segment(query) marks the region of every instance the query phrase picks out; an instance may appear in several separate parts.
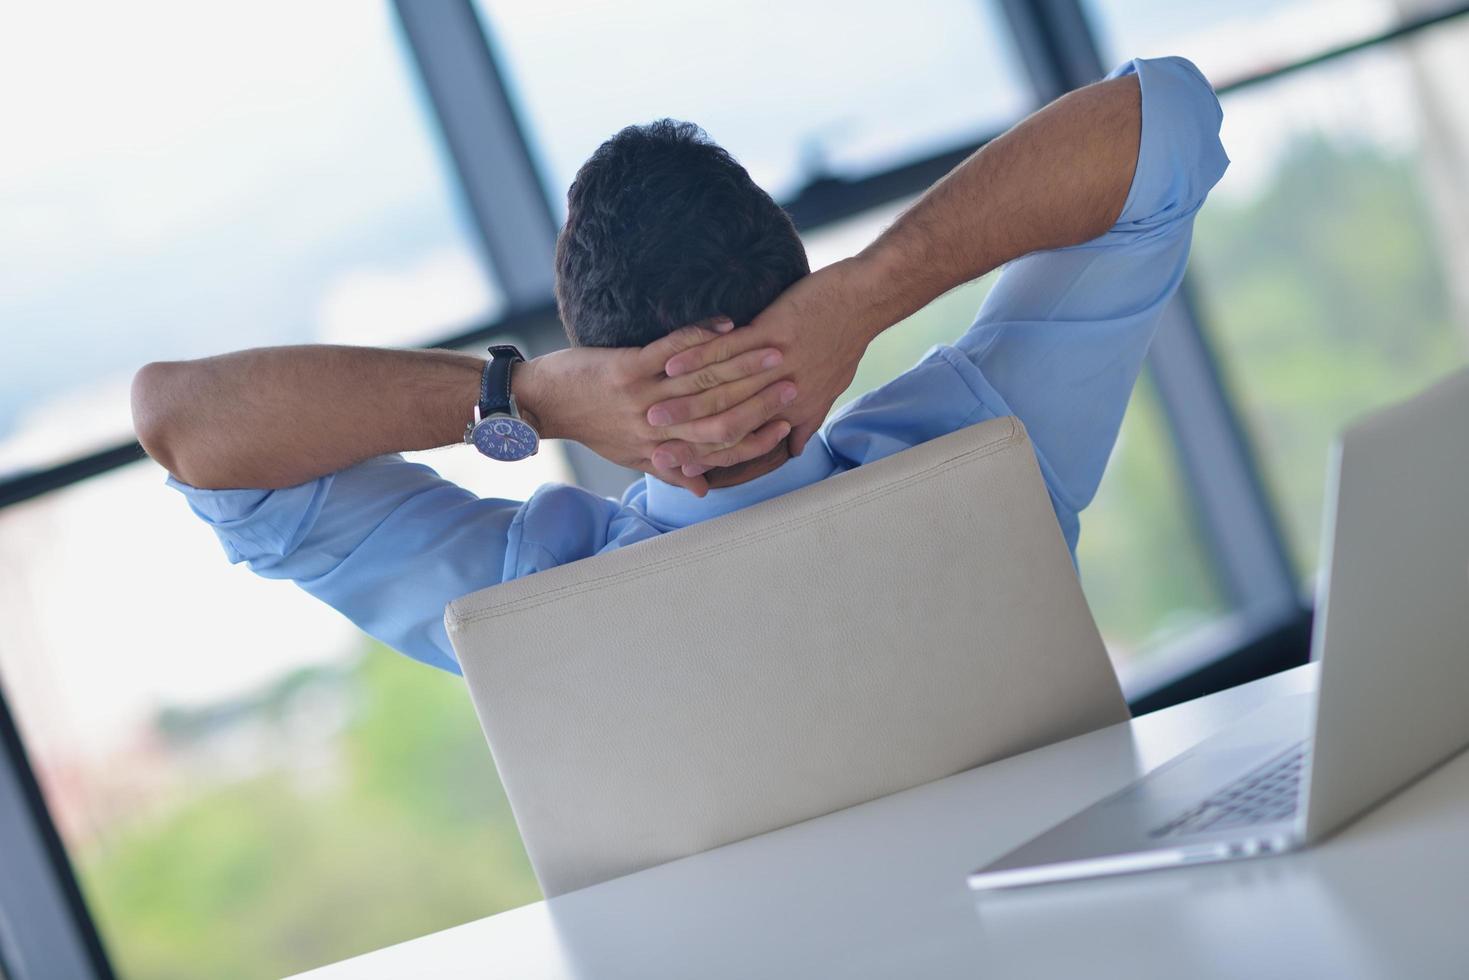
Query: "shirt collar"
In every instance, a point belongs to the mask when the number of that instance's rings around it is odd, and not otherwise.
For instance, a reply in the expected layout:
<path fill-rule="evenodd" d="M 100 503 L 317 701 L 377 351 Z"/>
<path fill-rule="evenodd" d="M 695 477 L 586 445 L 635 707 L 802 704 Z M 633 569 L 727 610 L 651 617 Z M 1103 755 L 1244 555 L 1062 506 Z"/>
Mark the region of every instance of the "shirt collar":
<path fill-rule="evenodd" d="M 740 485 L 710 490 L 703 499 L 682 488 L 664 482 L 650 475 L 645 476 L 646 496 L 645 501 L 646 513 L 654 522 L 669 527 L 683 527 L 724 515 L 822 480 L 831 475 L 837 467 L 823 440 L 819 436 L 811 439 L 802 455 L 788 461 L 773 471 Z"/>

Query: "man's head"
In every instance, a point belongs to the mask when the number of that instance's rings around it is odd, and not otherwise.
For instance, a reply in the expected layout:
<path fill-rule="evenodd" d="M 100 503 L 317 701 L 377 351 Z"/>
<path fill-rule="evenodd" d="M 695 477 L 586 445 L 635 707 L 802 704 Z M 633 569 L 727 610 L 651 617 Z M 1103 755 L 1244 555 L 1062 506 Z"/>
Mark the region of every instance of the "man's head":
<path fill-rule="evenodd" d="M 601 145 L 580 169 L 568 193 L 567 222 L 558 239 L 556 255 L 556 293 L 562 322 L 573 345 L 607 347 L 643 346 L 684 325 L 717 315 L 726 315 L 737 324 L 747 323 L 791 284 L 810 272 L 803 246 L 788 216 L 730 155 L 693 124 L 667 119 L 626 128 Z"/>

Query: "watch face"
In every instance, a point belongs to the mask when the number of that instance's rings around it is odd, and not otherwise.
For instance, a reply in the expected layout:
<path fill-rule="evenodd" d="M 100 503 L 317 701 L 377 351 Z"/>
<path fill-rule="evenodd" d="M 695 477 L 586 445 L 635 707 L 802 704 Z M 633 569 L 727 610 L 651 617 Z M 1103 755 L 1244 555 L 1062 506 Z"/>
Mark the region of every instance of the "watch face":
<path fill-rule="evenodd" d="M 479 422 L 472 431 L 472 444 L 483 454 L 499 461 L 516 461 L 525 459 L 537 452 L 539 439 L 534 429 L 524 421 L 508 416 L 493 416 Z"/>

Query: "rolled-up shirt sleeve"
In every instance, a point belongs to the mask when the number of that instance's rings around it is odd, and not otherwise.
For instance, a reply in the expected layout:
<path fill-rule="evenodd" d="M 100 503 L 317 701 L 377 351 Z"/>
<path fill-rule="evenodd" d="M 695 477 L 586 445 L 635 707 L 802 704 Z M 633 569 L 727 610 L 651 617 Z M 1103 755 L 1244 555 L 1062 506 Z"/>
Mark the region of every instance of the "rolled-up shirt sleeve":
<path fill-rule="evenodd" d="M 1141 88 L 1142 122 L 1138 160 L 1125 205 L 1111 230 L 1078 246 L 1028 255 L 1007 266 L 984 303 L 972 328 L 953 345 L 964 361 L 955 367 L 974 371 L 973 386 L 988 389 L 1025 424 L 1060 509 L 1079 513 L 1093 498 L 1117 436 L 1123 414 L 1162 313 L 1182 279 L 1189 254 L 1193 218 L 1229 163 L 1218 136 L 1222 113 L 1209 83 L 1191 63 L 1181 58 L 1130 61 L 1109 77 L 1136 74 Z"/>
<path fill-rule="evenodd" d="M 445 604 L 459 596 L 502 582 L 506 576 L 510 529 L 522 502 L 502 499 L 484 499 L 438 476 L 431 468 L 387 455 L 296 487 L 277 490 L 201 490 L 170 478 L 169 484 L 184 493 L 192 510 L 214 530 L 231 562 L 245 562 L 258 576 L 295 581 L 302 589 L 337 609 L 368 634 L 415 659 L 457 673 L 459 669 L 442 623 Z"/>
<path fill-rule="evenodd" d="M 1097 239 L 1074 248 L 1085 249 L 1138 240 L 1154 233 L 1175 234 L 1180 223 L 1195 215 L 1230 164 L 1219 135 L 1224 114 L 1209 82 L 1192 62 L 1179 56 L 1156 59 L 1135 59 L 1112 71 L 1107 78 L 1137 75 L 1142 99 L 1142 122 L 1137 167 L 1122 211 L 1112 228 Z"/>

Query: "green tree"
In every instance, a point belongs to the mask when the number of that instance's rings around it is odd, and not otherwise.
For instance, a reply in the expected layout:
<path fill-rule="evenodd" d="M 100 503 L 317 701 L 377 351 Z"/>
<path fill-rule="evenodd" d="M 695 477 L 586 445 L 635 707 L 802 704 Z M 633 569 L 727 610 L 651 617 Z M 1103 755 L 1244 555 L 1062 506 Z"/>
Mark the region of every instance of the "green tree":
<path fill-rule="evenodd" d="M 1341 427 L 1372 408 L 1407 396 L 1464 361 L 1461 335 L 1451 323 L 1449 297 L 1414 159 L 1367 145 L 1343 144 L 1309 136 L 1293 146 L 1269 185 L 1246 203 L 1213 202 L 1199 215 L 1194 260 L 1207 324 L 1212 328 L 1230 387 L 1245 412 L 1249 430 L 1260 452 L 1267 483 L 1280 507 L 1298 569 L 1315 569 L 1328 446 Z"/>

